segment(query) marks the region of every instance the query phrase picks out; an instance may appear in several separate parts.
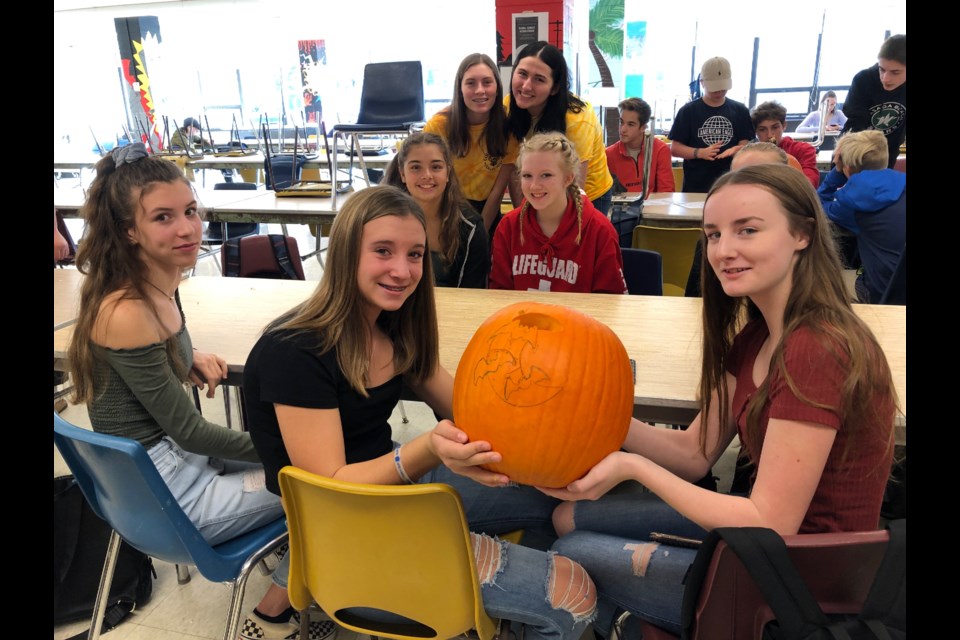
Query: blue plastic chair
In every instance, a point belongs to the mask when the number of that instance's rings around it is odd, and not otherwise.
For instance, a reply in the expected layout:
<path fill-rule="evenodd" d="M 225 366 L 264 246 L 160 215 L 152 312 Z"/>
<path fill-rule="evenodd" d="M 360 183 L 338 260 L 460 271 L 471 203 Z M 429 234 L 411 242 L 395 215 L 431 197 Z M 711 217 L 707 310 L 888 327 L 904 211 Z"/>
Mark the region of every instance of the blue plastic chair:
<path fill-rule="evenodd" d="M 663 295 L 663 276 L 662 257 L 660 253 L 650 250 L 630 248 L 621 248 L 624 274 L 629 294 L 634 295 L 646 295 L 659 296 Z"/>
<path fill-rule="evenodd" d="M 285 517 L 216 546 L 209 545 L 179 506 L 142 445 L 131 439 L 107 435 L 76 427 L 54 413 L 54 441 L 94 512 L 111 526 L 112 532 L 104 565 L 89 638 L 95 640 L 99 637 L 113 575 L 121 539 L 147 555 L 170 563 L 191 564 L 209 581 L 233 583 L 233 592 L 223 640 L 235 640 L 238 634 L 239 620 L 248 576 L 258 563 L 288 539 Z"/>

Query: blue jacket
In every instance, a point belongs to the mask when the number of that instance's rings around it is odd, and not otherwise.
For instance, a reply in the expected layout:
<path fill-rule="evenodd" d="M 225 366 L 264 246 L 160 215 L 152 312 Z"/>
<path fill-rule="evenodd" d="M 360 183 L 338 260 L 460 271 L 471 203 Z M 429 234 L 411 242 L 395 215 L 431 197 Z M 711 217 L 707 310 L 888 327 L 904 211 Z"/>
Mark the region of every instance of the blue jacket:
<path fill-rule="evenodd" d="M 893 274 L 906 242 L 906 174 L 889 169 L 863 171 L 853 175 L 848 181 L 843 174 L 835 169 L 828 174 L 819 189 L 821 200 L 829 218 L 857 234 L 860 259 L 863 266 L 862 283 L 870 297 L 863 302 L 878 303 Z"/>
<path fill-rule="evenodd" d="M 851 176 L 849 181 L 844 174 L 834 168 L 824 179 L 817 190 L 825 212 L 829 219 L 854 233 L 860 233 L 855 214 L 879 211 L 897 202 L 906 191 L 906 174 L 891 169 L 873 170 L 866 170 Z"/>

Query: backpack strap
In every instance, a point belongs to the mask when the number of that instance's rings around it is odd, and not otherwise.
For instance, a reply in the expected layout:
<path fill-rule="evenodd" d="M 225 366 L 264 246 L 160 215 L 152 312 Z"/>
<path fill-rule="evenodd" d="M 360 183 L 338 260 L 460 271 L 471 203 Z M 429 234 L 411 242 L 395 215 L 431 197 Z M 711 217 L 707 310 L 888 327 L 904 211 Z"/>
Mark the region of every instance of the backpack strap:
<path fill-rule="evenodd" d="M 115 603 L 107 607 L 105 611 L 100 633 L 103 634 L 113 629 L 121 622 L 128 617 L 130 613 L 134 610 L 136 603 L 127 598 L 122 598 Z M 67 640 L 84 640 L 88 638 L 93 627 L 83 631 L 68 638 Z"/>
<path fill-rule="evenodd" d="M 882 640 L 889 640 L 893 637 L 890 633 L 888 627 L 904 631 L 905 638 L 906 623 L 906 519 L 892 520 L 887 525 L 890 537 L 884 556 L 863 606 L 860 618 L 862 623 L 870 629 L 876 637 Z"/>
<path fill-rule="evenodd" d="M 758 527 L 717 528 L 717 533 L 740 559 L 761 591 L 776 617 L 784 640 L 808 637 L 820 629 L 830 628 L 830 623 L 789 557 L 783 540 L 773 529 Z M 830 632 L 838 640 L 849 640 L 849 635 L 840 628 L 831 628 Z"/>
<path fill-rule="evenodd" d="M 288 279 L 299 280 L 300 278 L 292 265 L 289 251 L 287 245 L 287 237 L 280 234 L 269 234 L 270 239 L 274 255 L 285 278 Z"/>
<path fill-rule="evenodd" d="M 240 242 L 241 238 L 224 239 L 221 249 L 223 269 L 223 275 L 229 277 L 238 277 L 240 274 Z"/>

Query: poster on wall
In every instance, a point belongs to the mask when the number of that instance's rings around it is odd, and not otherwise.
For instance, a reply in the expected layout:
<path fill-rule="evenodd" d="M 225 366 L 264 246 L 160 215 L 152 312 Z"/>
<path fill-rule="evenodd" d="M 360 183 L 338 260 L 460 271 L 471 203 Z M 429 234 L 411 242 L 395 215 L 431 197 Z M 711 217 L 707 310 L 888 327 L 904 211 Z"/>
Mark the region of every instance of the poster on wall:
<path fill-rule="evenodd" d="M 610 88 L 622 86 L 624 47 L 624 0 L 590 0 L 588 46 L 593 60 L 588 77 L 588 85 L 592 88 Z"/>
<path fill-rule="evenodd" d="M 513 26 L 512 30 L 513 38 L 512 60 L 515 61 L 519 51 L 528 44 L 543 40 L 548 40 L 548 20 L 549 14 L 545 12 L 523 12 L 512 15 Z"/>
<path fill-rule="evenodd" d="M 127 92 L 124 96 L 130 131 L 136 139 L 156 150 L 161 148 L 160 132 L 157 125 L 154 98 L 151 92 L 150 70 L 147 64 L 147 54 L 150 49 L 156 49 L 161 41 L 158 16 L 140 16 L 114 19 L 121 61 L 120 72 Z"/>
<path fill-rule="evenodd" d="M 325 40 L 302 40 L 298 42 L 299 50 L 299 59 L 303 96 L 303 105 L 306 123 L 319 124 L 322 120 L 322 104 L 320 92 L 321 75 L 322 71 L 321 67 L 326 65 Z"/>

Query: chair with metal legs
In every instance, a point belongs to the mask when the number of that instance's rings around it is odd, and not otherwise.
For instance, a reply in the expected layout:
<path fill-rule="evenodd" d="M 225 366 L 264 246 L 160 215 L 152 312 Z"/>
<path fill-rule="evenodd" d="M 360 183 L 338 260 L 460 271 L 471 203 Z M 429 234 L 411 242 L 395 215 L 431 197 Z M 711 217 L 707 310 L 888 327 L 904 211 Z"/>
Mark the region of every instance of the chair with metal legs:
<path fill-rule="evenodd" d="M 233 589 L 223 640 L 236 640 L 244 594 L 250 572 L 266 557 L 288 540 L 286 521 L 282 516 L 275 521 L 220 544 L 210 545 L 179 506 L 143 446 L 134 440 L 98 433 L 72 425 L 54 413 L 54 441 L 95 514 L 105 520 L 113 528 L 102 573 L 89 639 L 95 640 L 99 637 L 121 540 L 151 557 L 180 565 L 194 565 L 207 580 L 232 584 Z"/>

